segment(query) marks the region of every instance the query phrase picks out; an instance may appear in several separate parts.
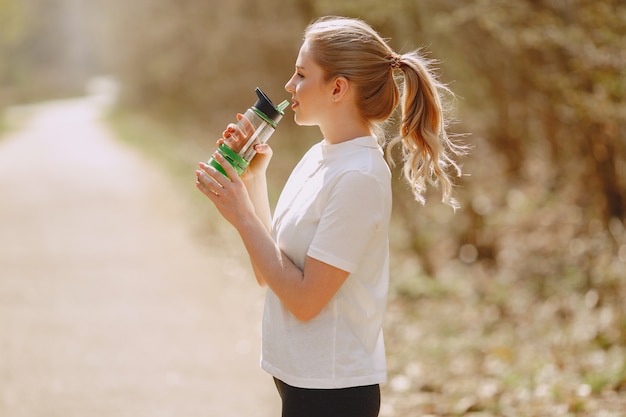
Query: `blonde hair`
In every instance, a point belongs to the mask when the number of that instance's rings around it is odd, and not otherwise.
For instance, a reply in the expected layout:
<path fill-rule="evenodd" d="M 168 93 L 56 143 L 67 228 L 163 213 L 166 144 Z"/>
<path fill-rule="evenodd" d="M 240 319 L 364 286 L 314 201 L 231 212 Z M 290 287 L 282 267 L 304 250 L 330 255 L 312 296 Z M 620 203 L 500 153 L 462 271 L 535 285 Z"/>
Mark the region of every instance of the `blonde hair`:
<path fill-rule="evenodd" d="M 383 126 L 390 119 L 398 105 L 401 104 L 401 119 L 399 135 L 392 139 L 386 149 L 388 161 L 393 165 L 392 150 L 397 144 L 401 144 L 404 177 L 410 185 L 417 201 L 425 203 L 424 195 L 428 183 L 441 185 L 442 201 L 455 208 L 459 205 L 452 197 L 452 182 L 448 173 L 451 168 L 457 176 L 461 176 L 461 168 L 450 156 L 465 154 L 466 148 L 452 143 L 446 131 L 448 124 L 443 99 L 444 94 L 454 96 L 449 89 L 437 80 L 433 73 L 430 62 L 417 51 L 398 55 L 373 28 L 362 20 L 342 17 L 328 16 L 312 22 L 305 31 L 304 37 L 311 47 L 313 59 L 324 70 L 327 81 L 342 75 L 352 83 L 357 93 L 357 105 L 363 119 L 370 124 L 373 131 L 384 141 Z M 402 70 L 404 80 L 396 80 L 393 70 Z"/>

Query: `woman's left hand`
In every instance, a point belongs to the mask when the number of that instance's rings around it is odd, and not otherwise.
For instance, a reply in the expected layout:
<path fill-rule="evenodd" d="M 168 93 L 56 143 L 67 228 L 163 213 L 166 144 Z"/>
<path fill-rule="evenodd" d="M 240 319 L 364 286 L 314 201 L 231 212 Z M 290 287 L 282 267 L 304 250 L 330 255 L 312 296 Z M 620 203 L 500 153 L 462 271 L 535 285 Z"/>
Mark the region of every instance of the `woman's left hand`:
<path fill-rule="evenodd" d="M 206 196 L 212 201 L 222 216 L 236 228 L 240 225 L 242 221 L 255 215 L 255 211 L 245 186 L 243 182 L 234 169 L 217 151 L 213 156 L 216 161 L 220 164 L 229 177 L 225 176 L 214 168 L 203 162 L 199 162 L 199 168 L 196 172 L 196 187 Z"/>

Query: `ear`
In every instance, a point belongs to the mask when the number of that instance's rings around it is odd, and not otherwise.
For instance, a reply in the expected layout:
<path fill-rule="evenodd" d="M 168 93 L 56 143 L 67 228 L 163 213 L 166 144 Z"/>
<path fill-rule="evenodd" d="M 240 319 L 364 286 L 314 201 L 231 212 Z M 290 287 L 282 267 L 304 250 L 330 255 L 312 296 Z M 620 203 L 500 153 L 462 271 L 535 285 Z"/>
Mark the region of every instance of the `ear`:
<path fill-rule="evenodd" d="M 344 97 L 345 97 L 349 90 L 350 85 L 346 77 L 340 76 L 333 79 L 333 88 L 331 100 L 334 102 L 338 102 Z"/>

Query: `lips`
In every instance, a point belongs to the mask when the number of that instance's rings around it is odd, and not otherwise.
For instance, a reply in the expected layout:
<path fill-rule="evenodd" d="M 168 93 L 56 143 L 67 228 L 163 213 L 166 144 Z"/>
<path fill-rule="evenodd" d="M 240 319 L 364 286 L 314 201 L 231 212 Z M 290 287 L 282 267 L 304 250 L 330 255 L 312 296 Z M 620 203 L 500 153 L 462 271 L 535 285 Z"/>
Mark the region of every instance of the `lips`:
<path fill-rule="evenodd" d="M 294 109 L 299 106 L 299 102 L 297 100 L 293 99 L 292 98 L 292 103 L 291 108 Z"/>

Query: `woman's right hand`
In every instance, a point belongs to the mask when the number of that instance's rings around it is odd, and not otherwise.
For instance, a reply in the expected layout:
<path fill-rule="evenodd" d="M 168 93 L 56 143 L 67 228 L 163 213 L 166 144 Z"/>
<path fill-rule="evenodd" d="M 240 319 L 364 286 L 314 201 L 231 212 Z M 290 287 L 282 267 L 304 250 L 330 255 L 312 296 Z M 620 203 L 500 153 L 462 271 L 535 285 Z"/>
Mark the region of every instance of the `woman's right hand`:
<path fill-rule="evenodd" d="M 236 117 L 239 123 L 237 124 L 232 123 L 228 125 L 220 140 L 218 140 L 218 145 L 225 141 L 230 146 L 233 141 L 235 146 L 239 145 L 238 150 L 246 143 L 255 130 L 251 122 L 243 115 L 239 113 Z M 266 144 L 257 144 L 253 146 L 257 153 L 248 166 L 241 175 L 242 180 L 247 183 L 254 179 L 265 175 L 268 166 L 272 156 L 273 152 L 270 146 Z M 244 128 L 242 132 L 240 126 Z"/>
<path fill-rule="evenodd" d="M 248 141 L 248 140 L 254 133 L 255 129 L 251 122 L 242 114 L 238 113 L 236 117 L 239 123 L 238 124 L 232 123 L 228 124 L 226 128 L 222 133 L 222 137 L 217 142 L 218 146 L 225 142 L 233 151 L 238 153 Z M 243 127 L 243 130 L 239 127 Z"/>
<path fill-rule="evenodd" d="M 223 132 L 221 137 L 217 142 L 218 146 L 225 143 L 232 149 L 238 152 L 248 140 L 255 130 L 251 122 L 243 115 L 239 113 L 236 116 L 239 123 L 230 123 Z M 266 171 L 273 154 L 271 147 L 266 144 L 258 144 L 253 146 L 257 153 L 240 177 L 248 187 L 255 181 L 260 179 L 264 179 Z"/>

